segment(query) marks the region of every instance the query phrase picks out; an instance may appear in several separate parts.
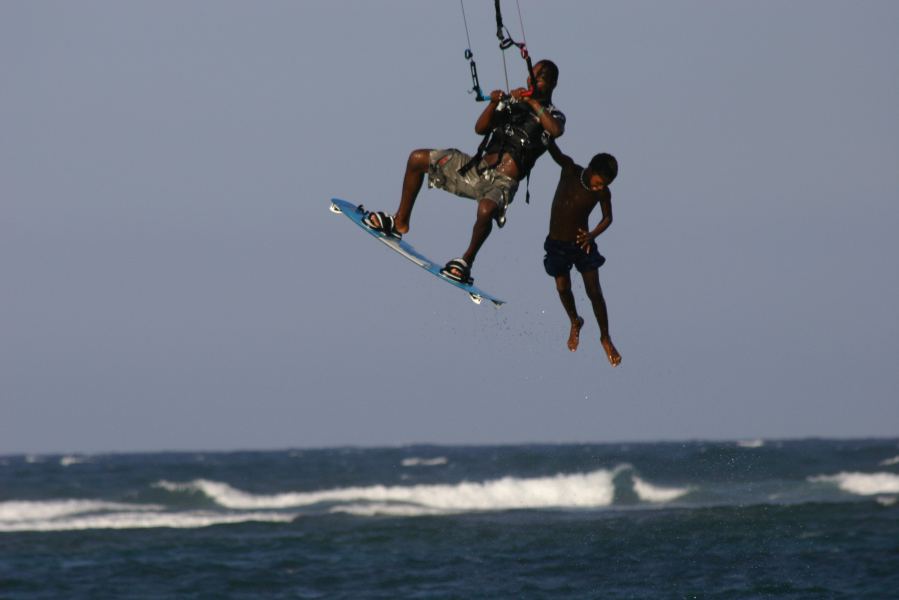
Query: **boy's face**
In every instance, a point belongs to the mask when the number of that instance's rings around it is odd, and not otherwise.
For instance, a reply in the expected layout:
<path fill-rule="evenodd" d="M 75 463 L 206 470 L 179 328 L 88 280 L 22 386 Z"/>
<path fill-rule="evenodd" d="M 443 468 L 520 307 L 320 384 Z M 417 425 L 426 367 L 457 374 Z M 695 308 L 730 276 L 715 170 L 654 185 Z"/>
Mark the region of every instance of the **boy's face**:
<path fill-rule="evenodd" d="M 601 191 L 606 188 L 607 184 L 604 177 L 589 168 L 587 168 L 582 176 L 584 184 L 592 191 Z"/>

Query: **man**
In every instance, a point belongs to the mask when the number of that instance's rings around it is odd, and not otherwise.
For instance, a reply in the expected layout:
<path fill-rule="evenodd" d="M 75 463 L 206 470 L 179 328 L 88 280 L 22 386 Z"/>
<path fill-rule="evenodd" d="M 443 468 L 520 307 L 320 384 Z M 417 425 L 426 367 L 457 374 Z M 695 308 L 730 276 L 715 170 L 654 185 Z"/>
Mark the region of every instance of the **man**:
<path fill-rule="evenodd" d="M 581 274 L 601 332 L 601 342 L 610 364 L 614 367 L 621 363 L 621 357 L 610 338 L 607 311 L 598 276 L 598 268 L 604 264 L 605 258 L 599 254 L 594 240 L 612 224 L 611 194 L 608 187 L 618 174 L 617 160 L 609 154 L 596 154 L 586 168 L 578 165 L 552 141 L 548 148 L 551 156 L 562 168 L 551 209 L 549 232 L 544 245 L 545 252 L 544 265 L 547 274 L 554 278 L 561 302 L 571 322 L 571 327 L 567 345 L 572 352 L 578 348 L 580 331 L 585 321 L 578 315 L 571 289 L 570 269 L 574 265 Z M 597 204 L 601 206 L 602 218 L 593 230 L 588 230 L 588 217 Z"/>
<path fill-rule="evenodd" d="M 505 223 L 505 213 L 517 190 L 519 181 L 528 175 L 534 164 L 551 140 L 564 134 L 565 116 L 552 105 L 552 93 L 558 81 L 558 67 L 548 59 L 534 65 L 533 93 L 529 98 L 523 88 L 514 89 L 508 97 L 499 89 L 491 93 L 489 103 L 476 122 L 475 132 L 486 136 L 474 158 L 456 149 L 437 150 L 421 149 L 411 152 L 407 163 L 399 208 L 394 216 L 381 212 L 367 213 L 365 223 L 373 229 L 397 237 L 408 232 L 414 204 L 423 182 L 424 174 L 428 173 L 429 187 L 437 187 L 459 196 L 474 199 L 478 202 L 476 219 L 469 247 L 461 257 L 449 261 L 441 272 L 446 276 L 460 282 L 471 283 L 471 268 L 479 250 L 491 232 L 494 219 L 501 228 Z"/>

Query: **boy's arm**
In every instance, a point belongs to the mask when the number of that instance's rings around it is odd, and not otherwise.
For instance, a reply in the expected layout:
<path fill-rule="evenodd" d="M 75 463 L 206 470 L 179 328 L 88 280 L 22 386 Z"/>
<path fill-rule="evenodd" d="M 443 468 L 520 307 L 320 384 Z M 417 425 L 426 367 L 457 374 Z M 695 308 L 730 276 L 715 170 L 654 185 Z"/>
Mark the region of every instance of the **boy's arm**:
<path fill-rule="evenodd" d="M 611 193 L 607 188 L 601 192 L 599 202 L 602 214 L 602 218 L 593 230 L 589 232 L 582 229 L 577 232 L 577 242 L 585 252 L 589 252 L 589 245 L 593 240 L 610 227 L 613 221 L 611 201 Z"/>
<path fill-rule="evenodd" d="M 564 169 L 572 167 L 574 163 L 573 159 L 562 152 L 554 140 L 550 140 L 547 145 L 547 149 L 549 153 L 555 161 L 560 166 Z"/>

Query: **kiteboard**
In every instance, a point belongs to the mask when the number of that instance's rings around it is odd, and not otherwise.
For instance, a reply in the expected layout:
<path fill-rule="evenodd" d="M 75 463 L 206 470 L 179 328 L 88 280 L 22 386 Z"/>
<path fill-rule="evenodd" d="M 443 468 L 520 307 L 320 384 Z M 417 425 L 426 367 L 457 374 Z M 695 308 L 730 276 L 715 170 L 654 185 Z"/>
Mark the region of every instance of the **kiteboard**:
<path fill-rule="evenodd" d="M 343 214 L 359 227 L 367 232 L 395 252 L 399 254 L 438 278 L 468 293 L 471 300 L 477 304 L 481 304 L 485 299 L 497 308 L 504 304 L 503 300 L 497 298 L 473 285 L 456 281 L 441 274 L 442 265 L 436 263 L 419 252 L 407 242 L 374 230 L 363 223 L 366 212 L 362 205 L 355 205 L 344 200 L 333 198 L 329 209 L 334 213 Z"/>

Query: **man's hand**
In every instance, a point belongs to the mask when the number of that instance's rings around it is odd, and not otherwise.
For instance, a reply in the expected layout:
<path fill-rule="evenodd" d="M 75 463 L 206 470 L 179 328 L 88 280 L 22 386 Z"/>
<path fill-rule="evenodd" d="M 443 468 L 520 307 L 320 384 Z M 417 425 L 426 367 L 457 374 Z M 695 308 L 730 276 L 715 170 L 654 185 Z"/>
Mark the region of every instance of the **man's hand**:
<path fill-rule="evenodd" d="M 585 251 L 583 252 L 589 253 L 590 249 L 590 243 L 594 240 L 596 236 L 584 229 L 579 228 L 577 232 L 576 238 L 577 244 Z"/>
<path fill-rule="evenodd" d="M 496 112 L 497 106 L 501 101 L 505 93 L 501 90 L 493 90 L 490 95 L 490 100 L 476 122 L 475 127 L 475 132 L 479 135 L 485 135 L 490 131 Z"/>
<path fill-rule="evenodd" d="M 510 95 L 516 100 L 519 101 L 528 97 L 523 95 L 529 91 L 529 90 L 525 88 L 516 88 L 511 91 Z"/>

